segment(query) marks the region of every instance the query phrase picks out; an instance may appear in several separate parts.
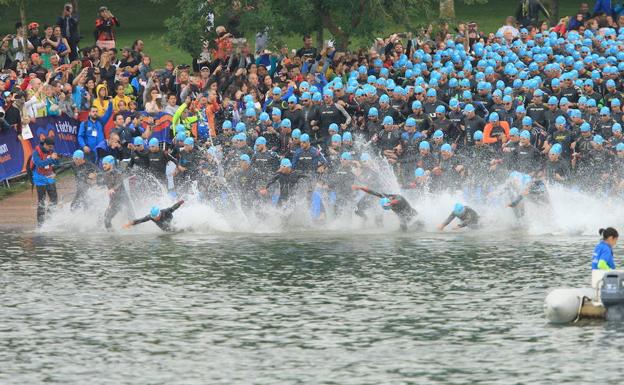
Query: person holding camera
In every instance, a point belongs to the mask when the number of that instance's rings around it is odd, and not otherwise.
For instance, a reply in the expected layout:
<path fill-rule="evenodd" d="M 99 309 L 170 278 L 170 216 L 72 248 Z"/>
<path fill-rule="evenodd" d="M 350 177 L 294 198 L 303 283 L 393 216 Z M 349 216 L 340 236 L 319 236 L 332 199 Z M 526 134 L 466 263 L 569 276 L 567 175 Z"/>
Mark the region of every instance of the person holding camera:
<path fill-rule="evenodd" d="M 95 32 L 96 42 L 96 46 L 102 49 L 110 49 L 115 48 L 115 42 L 114 27 L 119 27 L 120 25 L 118 20 L 110 11 L 106 6 L 101 6 L 98 13 L 99 15 L 95 22 L 96 28 Z"/>
<path fill-rule="evenodd" d="M 78 27 L 79 17 L 77 10 L 75 12 L 71 3 L 66 3 L 64 6 L 62 15 L 57 17 L 56 25 L 60 27 L 62 36 L 68 43 L 70 49 L 69 58 L 72 61 L 77 60 L 78 56 L 77 52 L 77 48 L 80 38 Z"/>
<path fill-rule="evenodd" d="M 29 52 L 33 51 L 34 47 L 26 37 L 25 34 L 24 28 L 21 22 L 15 24 L 16 30 L 16 34 L 12 35 L 12 40 L 11 45 L 14 50 L 15 48 L 15 61 L 21 61 L 26 59 Z"/>

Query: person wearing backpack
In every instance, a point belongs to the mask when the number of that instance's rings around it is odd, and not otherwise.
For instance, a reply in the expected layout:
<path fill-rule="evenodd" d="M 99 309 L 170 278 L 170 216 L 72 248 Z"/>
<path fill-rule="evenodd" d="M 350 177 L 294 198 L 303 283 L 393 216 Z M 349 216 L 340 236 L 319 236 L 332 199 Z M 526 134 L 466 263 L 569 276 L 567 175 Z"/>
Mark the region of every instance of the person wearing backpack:
<path fill-rule="evenodd" d="M 54 138 L 47 137 L 34 149 L 30 163 L 30 169 L 32 173 L 32 182 L 36 189 L 38 202 L 37 211 L 37 219 L 39 227 L 44 223 L 46 214 L 49 210 L 57 204 L 58 198 L 56 184 L 54 167 L 59 165 L 58 154 L 54 152 Z M 46 194 L 50 203 L 46 209 Z"/>

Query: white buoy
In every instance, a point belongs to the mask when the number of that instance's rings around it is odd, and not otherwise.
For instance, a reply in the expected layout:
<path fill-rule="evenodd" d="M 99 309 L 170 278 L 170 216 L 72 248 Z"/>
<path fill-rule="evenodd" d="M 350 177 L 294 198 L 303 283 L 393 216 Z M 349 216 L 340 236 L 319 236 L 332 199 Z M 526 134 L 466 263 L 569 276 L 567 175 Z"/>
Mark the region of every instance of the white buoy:
<path fill-rule="evenodd" d="M 544 309 L 547 319 L 552 323 L 568 323 L 572 322 L 578 317 L 583 301 L 583 297 L 594 298 L 595 290 L 591 288 L 562 288 L 560 289 L 556 289 L 549 293 L 544 302 Z"/>

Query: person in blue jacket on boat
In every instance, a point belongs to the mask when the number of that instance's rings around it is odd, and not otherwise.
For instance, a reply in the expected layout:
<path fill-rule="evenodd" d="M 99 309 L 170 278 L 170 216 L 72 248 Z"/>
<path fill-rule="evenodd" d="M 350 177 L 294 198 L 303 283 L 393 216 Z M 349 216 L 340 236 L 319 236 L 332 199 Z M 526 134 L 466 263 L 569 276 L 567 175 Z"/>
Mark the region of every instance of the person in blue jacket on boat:
<path fill-rule="evenodd" d="M 613 248 L 617 243 L 619 235 L 616 229 L 609 226 L 608 228 L 599 230 L 599 234 L 602 236 L 602 240 L 596 246 L 592 258 L 592 287 L 597 288 L 605 272 L 616 269 L 613 253 Z"/>

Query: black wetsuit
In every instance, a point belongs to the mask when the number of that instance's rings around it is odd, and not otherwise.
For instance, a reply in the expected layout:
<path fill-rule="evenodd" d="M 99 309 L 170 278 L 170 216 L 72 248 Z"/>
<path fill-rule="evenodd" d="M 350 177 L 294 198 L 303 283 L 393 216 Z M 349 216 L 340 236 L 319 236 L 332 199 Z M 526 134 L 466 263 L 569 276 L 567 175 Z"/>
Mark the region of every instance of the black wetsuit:
<path fill-rule="evenodd" d="M 411 207 L 409 203 L 402 195 L 398 194 L 389 194 L 381 193 L 371 190 L 367 188 L 362 188 L 361 190 L 371 195 L 376 196 L 380 198 L 388 198 L 390 201 L 389 205 L 391 210 L 399 217 L 400 223 L 400 227 L 402 231 L 406 231 L 409 224 L 417 215 L 417 211 Z"/>
<path fill-rule="evenodd" d="M 109 204 L 105 212 L 104 217 L 105 227 L 110 230 L 111 224 L 113 218 L 124 205 L 130 209 L 131 209 L 128 195 L 123 183 L 123 177 L 122 172 L 116 169 L 105 172 L 103 177 L 105 186 L 110 190 L 115 190 L 110 197 Z"/>
<path fill-rule="evenodd" d="M 75 195 L 72 201 L 70 206 L 71 210 L 75 210 L 79 208 L 86 209 L 88 206 L 87 195 L 86 195 L 89 188 L 89 174 L 97 174 L 97 169 L 95 165 L 89 161 L 85 161 L 82 165 L 78 166 L 74 164 L 72 166 L 75 175 L 76 191 Z"/>
<path fill-rule="evenodd" d="M 280 185 L 280 195 L 277 203 L 281 206 L 288 200 L 290 196 L 292 191 L 296 186 L 299 180 L 307 177 L 305 174 L 299 171 L 292 171 L 291 173 L 287 174 L 279 172 L 275 173 L 273 177 L 268 181 L 266 185 L 266 190 L 272 185 L 278 181 Z"/>
<path fill-rule="evenodd" d="M 457 226 L 461 228 L 468 227 L 473 229 L 478 228 L 479 216 L 476 211 L 466 205 L 462 214 L 456 215 L 453 211 L 448 217 L 443 224 L 443 226 L 448 226 L 456 217 L 462 222 Z"/>
<path fill-rule="evenodd" d="M 150 221 L 153 221 L 161 230 L 169 232 L 175 230 L 171 227 L 171 223 L 173 218 L 173 212 L 179 208 L 184 202 L 180 201 L 170 207 L 161 210 L 158 219 L 153 218 L 149 215 L 132 221 L 131 224 L 134 225 Z"/>

